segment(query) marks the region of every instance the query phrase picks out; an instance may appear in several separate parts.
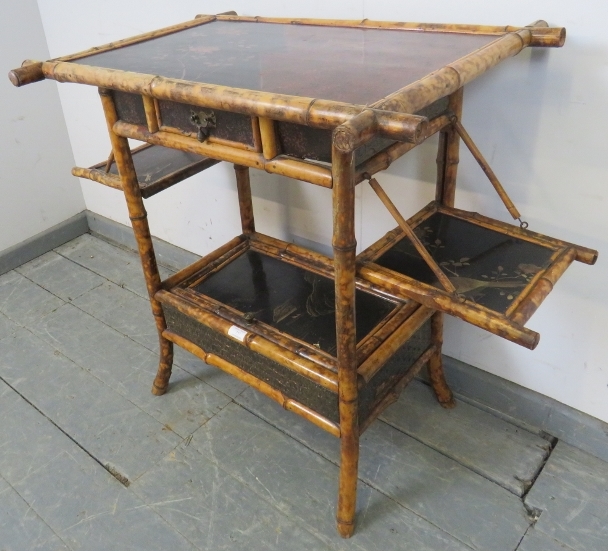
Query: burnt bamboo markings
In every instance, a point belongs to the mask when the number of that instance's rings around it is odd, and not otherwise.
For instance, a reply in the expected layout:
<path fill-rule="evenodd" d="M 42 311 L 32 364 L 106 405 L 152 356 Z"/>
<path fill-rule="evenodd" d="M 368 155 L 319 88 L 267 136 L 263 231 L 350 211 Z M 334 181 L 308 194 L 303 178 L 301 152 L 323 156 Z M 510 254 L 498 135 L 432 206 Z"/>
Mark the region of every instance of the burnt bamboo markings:
<path fill-rule="evenodd" d="M 152 390 L 153 394 L 161 395 L 166 391 L 171 373 L 173 358 L 173 344 L 161 335 L 166 328 L 166 322 L 161 304 L 154 298 L 156 293 L 161 288 L 161 281 L 157 266 L 145 208 L 127 139 L 118 136 L 113 130 L 117 117 L 111 91 L 104 89 L 99 90 L 116 163 L 118 168 L 130 218 L 137 243 L 151 306 L 159 336 L 160 356 L 158 371 Z"/>

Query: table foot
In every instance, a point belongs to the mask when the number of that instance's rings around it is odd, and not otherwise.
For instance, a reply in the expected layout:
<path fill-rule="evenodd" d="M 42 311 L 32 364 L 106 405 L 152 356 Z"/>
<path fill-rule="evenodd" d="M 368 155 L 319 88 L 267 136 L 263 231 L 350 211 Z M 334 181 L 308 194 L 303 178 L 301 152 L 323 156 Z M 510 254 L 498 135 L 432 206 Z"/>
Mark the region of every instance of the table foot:
<path fill-rule="evenodd" d="M 173 357 L 173 343 L 162 337 L 160 339 L 160 358 L 158 370 L 152 388 L 152 394 L 159 396 L 164 394 L 167 390 L 172 369 Z"/>

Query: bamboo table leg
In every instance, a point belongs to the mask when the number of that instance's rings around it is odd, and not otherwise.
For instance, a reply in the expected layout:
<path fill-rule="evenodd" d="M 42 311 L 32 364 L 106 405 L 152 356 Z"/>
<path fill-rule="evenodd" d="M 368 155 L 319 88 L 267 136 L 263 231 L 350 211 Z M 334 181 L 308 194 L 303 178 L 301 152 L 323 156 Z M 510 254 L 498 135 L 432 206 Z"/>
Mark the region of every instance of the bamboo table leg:
<path fill-rule="evenodd" d="M 355 267 L 356 245 L 354 226 L 354 199 L 355 195 L 354 174 L 354 153 L 341 151 L 334 145 L 332 149 L 333 195 L 333 244 L 335 272 L 337 349 L 339 396 L 340 434 L 340 446 L 341 452 L 337 517 L 337 528 L 340 535 L 347 538 L 354 534 L 359 451 L 358 394 L 356 364 L 355 303 Z"/>
<path fill-rule="evenodd" d="M 165 394 L 171 373 L 173 358 L 173 343 L 161 335 L 166 328 L 166 323 L 161 304 L 154 297 L 160 286 L 161 282 L 147 220 L 147 216 L 127 139 L 114 134 L 113 127 L 118 119 L 111 91 L 100 88 L 100 94 L 117 167 L 119 172 L 131 222 L 137 243 L 152 310 L 159 336 L 160 356 L 158 371 L 153 384 L 152 393 L 158 395 Z"/>
<path fill-rule="evenodd" d="M 437 172 L 436 200 L 444 205 L 454 207 L 457 170 L 459 161 L 459 153 L 460 137 L 451 125 L 440 132 L 437 160 Z M 432 387 L 439 402 L 444 408 L 453 408 L 456 404 L 452 393 L 446 382 L 442 361 L 443 327 L 443 321 L 444 313 L 436 312 L 432 318 L 432 340 L 436 350 L 435 354 L 430 359 L 428 369 Z M 449 110 L 460 119 L 462 113 L 463 89 L 461 88 L 449 96 Z"/>

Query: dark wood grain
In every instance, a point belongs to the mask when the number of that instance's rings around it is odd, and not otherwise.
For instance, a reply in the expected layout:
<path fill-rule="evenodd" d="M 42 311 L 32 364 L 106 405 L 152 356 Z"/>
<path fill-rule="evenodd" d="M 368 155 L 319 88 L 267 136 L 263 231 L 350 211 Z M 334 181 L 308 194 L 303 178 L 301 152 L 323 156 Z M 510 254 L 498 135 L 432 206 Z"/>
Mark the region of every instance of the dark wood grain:
<path fill-rule="evenodd" d="M 346 28 L 270 24 L 266 23 L 216 21 L 115 50 L 80 58 L 76 63 L 232 87 L 340 101 L 362 105 L 371 104 L 457 59 L 495 40 L 494 36 Z"/>

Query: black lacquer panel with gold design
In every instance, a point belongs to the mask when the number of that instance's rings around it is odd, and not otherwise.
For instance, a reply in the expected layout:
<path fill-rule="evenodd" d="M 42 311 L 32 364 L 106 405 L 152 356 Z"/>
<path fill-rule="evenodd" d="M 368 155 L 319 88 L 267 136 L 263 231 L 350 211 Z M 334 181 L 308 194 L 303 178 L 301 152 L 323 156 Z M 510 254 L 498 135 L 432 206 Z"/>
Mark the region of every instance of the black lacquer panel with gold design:
<path fill-rule="evenodd" d="M 335 306 L 334 281 L 330 279 L 255 251 L 248 250 L 195 286 L 193 290 L 245 314 L 249 314 L 255 319 L 314 346 L 332 355 L 336 355 Z M 374 327 L 396 308 L 393 302 L 357 289 L 356 296 L 357 320 L 357 343 L 370 332 Z"/>
<path fill-rule="evenodd" d="M 536 273 L 549 267 L 555 250 L 514 237 L 437 211 L 417 227 L 415 232 L 454 286 L 458 294 L 496 312 L 505 313 L 515 298 L 524 290 Z M 431 270 L 407 238 L 404 238 L 374 261 L 379 265 L 441 289 L 441 285 Z"/>

